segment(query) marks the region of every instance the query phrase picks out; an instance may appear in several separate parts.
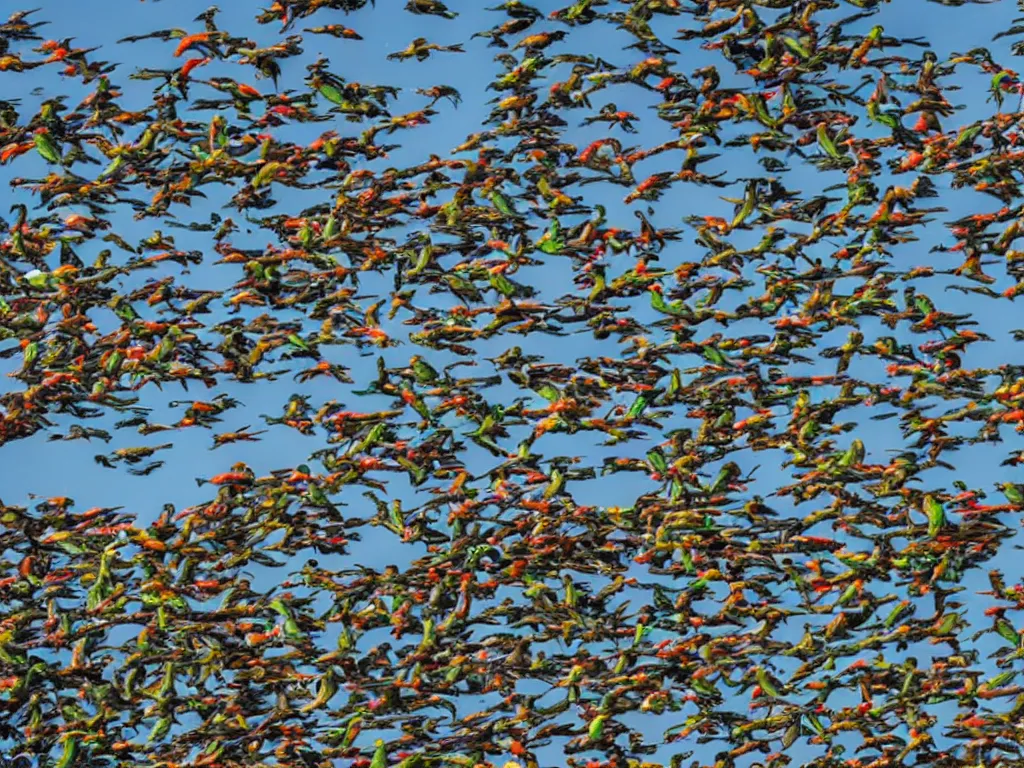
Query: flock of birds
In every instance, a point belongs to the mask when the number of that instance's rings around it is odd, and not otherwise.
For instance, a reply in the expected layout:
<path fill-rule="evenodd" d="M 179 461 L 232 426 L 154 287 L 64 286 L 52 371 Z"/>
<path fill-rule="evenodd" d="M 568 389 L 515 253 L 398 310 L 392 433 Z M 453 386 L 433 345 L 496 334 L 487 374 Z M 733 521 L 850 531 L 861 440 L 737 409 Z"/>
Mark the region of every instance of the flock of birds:
<path fill-rule="evenodd" d="M 217 461 L 244 443 L 294 435 L 312 450 L 282 469 L 227 462 L 197 481 L 200 501 L 140 521 L 136 502 L 86 509 L 59 495 L 0 505 L 0 737 L 43 764 L 209 768 L 238 765 L 375 768 L 734 768 L 1024 765 L 1024 642 L 1015 617 L 1024 604 L 1023 574 L 993 561 L 1012 552 L 1024 505 L 1024 484 L 978 482 L 969 456 L 1006 440 L 1005 477 L 1024 464 L 1024 364 L 1008 362 L 986 317 L 1011 317 L 1023 288 L 1024 82 L 985 48 L 936 53 L 925 40 L 887 35 L 881 0 L 586 0 L 544 9 L 516 0 L 490 8 L 496 24 L 462 43 L 421 38 L 381 55 L 415 79 L 419 64 L 437 56 L 468 77 L 493 55 L 497 71 L 484 94 L 426 81 L 411 88 L 352 81 L 324 56 L 303 67 L 311 40 L 343 58 L 373 56 L 358 30 L 387 22 L 393 1 L 279 0 L 255 12 L 262 43 L 229 31 L 214 7 L 186 25 L 120 40 L 143 44 L 146 66 L 126 72 L 70 39 L 50 39 L 39 11 L 15 12 L 0 28 L 2 93 L 27 95 L 0 101 L 0 164 L 11 171 L 15 204 L 0 243 L 0 436 L 6 473 L 15 471 L 17 442 L 31 438 L 99 445 L 93 470 L 104 483 L 119 471 L 156 479 L 180 435 L 208 434 Z M 493 95 L 486 123 L 454 149 L 397 141 Z M 436 0 L 407 0 L 425 30 L 443 29 L 466 9 Z M 296 390 L 273 415 L 254 416 L 244 401 L 280 381 Z M 1006 19 L 1000 39 L 1024 32 L 1005 2 L 973 4 L 978 17 Z M 73 97 L 43 91 L 38 109 L 25 107 L 33 84 L 46 74 L 82 91 Z M 627 507 L 585 490 L 621 481 L 642 489 Z M 941 197 L 967 194 L 978 212 L 947 220 Z M 598 34 L 625 35 L 628 45 L 595 54 Z M 131 104 L 117 78 L 144 85 L 148 101 Z M 806 195 L 791 183 L 800 171 L 827 189 Z M 924 253 L 919 238 L 938 232 L 943 242 Z M 954 103 L 982 95 L 989 111 Z M 371 568 L 371 549 L 397 565 Z"/>

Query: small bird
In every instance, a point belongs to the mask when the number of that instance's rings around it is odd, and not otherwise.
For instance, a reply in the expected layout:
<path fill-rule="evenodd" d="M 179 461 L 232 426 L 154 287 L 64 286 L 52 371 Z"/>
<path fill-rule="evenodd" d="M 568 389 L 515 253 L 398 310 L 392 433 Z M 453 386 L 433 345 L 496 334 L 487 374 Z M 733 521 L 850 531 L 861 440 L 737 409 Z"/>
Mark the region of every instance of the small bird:
<path fill-rule="evenodd" d="M 340 39 L 359 40 L 363 40 L 362 36 L 358 34 L 355 30 L 338 24 L 332 24 L 317 27 L 307 28 L 304 31 L 314 34 L 323 34 L 332 36 Z"/>
<path fill-rule="evenodd" d="M 409 0 L 406 4 L 405 9 L 414 14 L 439 16 L 450 20 L 457 17 L 459 13 L 449 10 L 445 4 L 439 0 Z"/>
<path fill-rule="evenodd" d="M 389 60 L 396 60 L 400 61 L 412 58 L 414 58 L 421 62 L 427 60 L 432 52 L 446 52 L 463 53 L 465 52 L 461 44 L 444 46 L 428 42 L 426 38 L 418 37 L 404 50 L 390 54 L 386 58 Z"/>

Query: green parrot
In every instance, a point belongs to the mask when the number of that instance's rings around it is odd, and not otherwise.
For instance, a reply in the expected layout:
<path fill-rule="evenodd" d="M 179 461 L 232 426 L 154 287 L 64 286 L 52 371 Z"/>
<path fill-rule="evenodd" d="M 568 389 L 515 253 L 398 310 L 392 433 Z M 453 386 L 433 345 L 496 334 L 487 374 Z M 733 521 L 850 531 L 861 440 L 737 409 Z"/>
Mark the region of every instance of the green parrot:
<path fill-rule="evenodd" d="M 936 499 L 933 495 L 927 494 L 924 498 L 922 504 L 922 508 L 928 519 L 928 535 L 933 539 L 946 524 L 946 517 L 943 504 Z"/>
<path fill-rule="evenodd" d="M 49 163 L 54 164 L 61 164 L 62 160 L 60 151 L 51 138 L 47 130 L 41 129 L 35 133 L 33 140 L 38 153 Z"/>
<path fill-rule="evenodd" d="M 421 384 L 431 384 L 437 382 L 439 378 L 438 372 L 420 356 L 416 355 L 411 358 L 410 362 L 410 366 L 417 382 Z"/>

